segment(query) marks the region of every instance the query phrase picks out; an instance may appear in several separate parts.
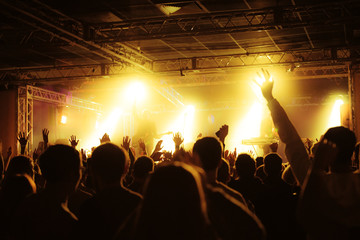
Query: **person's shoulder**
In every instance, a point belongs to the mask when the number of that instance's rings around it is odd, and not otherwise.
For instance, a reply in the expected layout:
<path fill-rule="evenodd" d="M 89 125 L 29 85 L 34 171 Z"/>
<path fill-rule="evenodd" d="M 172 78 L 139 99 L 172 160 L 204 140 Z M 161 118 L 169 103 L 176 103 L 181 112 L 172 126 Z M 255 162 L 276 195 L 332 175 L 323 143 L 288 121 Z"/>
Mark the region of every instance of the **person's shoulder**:
<path fill-rule="evenodd" d="M 225 193 L 233 197 L 242 203 L 245 204 L 245 201 L 242 194 L 241 193 L 226 185 L 223 183 L 219 182 L 215 185 L 220 188 L 225 192 L 223 193 Z"/>
<path fill-rule="evenodd" d="M 123 190 L 126 192 L 128 196 L 136 201 L 138 201 L 142 200 L 143 196 L 142 198 L 142 195 L 132 190 L 125 187 L 123 187 Z"/>

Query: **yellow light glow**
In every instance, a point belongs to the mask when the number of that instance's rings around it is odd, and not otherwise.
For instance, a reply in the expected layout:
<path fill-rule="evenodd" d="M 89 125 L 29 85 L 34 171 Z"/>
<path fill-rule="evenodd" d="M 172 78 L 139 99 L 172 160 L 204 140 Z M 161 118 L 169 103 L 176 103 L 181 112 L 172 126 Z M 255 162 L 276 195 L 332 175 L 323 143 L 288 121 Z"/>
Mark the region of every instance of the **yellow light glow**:
<path fill-rule="evenodd" d="M 180 132 L 184 140 L 183 144 L 186 145 L 190 143 L 194 142 L 195 137 L 194 136 L 194 131 L 195 111 L 195 107 L 191 105 L 189 105 L 182 111 L 181 111 L 179 115 L 166 129 L 173 132 L 174 133 Z M 176 149 L 175 148 L 172 135 L 166 135 L 161 138 L 163 141 L 163 150 L 169 151 L 173 151 Z"/>
<path fill-rule="evenodd" d="M 242 141 L 242 140 L 260 137 L 260 133 L 262 117 L 264 108 L 263 104 L 256 102 L 251 107 L 249 111 L 242 120 L 240 120 L 239 124 L 236 128 L 233 135 L 231 137 L 232 140 L 230 144 L 229 142 L 229 147 L 232 149 L 236 147 L 238 150 L 238 152 L 246 152 L 250 150 L 254 150 L 252 146 L 245 145 L 241 145 Z"/>
<path fill-rule="evenodd" d="M 135 102 L 133 101 L 139 102 L 144 100 L 146 96 L 146 90 L 145 86 L 142 82 L 136 81 L 134 82 L 133 82 L 125 89 L 125 93 L 124 95 L 128 101 Z"/>
<path fill-rule="evenodd" d="M 192 138 L 194 122 L 195 111 L 195 107 L 191 105 L 188 105 L 186 109 L 184 115 L 184 123 L 183 130 L 184 144 L 188 143 L 192 141 L 193 141 L 193 136 Z"/>
<path fill-rule="evenodd" d="M 332 109 L 332 111 L 328 121 L 328 125 L 327 128 L 335 127 L 336 126 L 340 126 L 341 124 L 341 111 L 340 109 L 342 104 L 344 103 L 343 100 L 339 99 L 337 100 L 336 100 Z"/>
<path fill-rule="evenodd" d="M 110 136 L 110 140 L 112 135 L 115 131 L 118 125 L 120 118 L 122 114 L 122 110 L 119 108 L 115 108 L 102 123 L 97 120 L 96 123 L 95 130 L 92 136 L 88 138 L 87 142 L 84 143 L 83 148 L 90 150 L 93 146 L 98 146 L 100 143 L 99 139 L 106 133 Z"/>
<path fill-rule="evenodd" d="M 63 115 L 61 117 L 61 122 L 62 124 L 66 124 L 67 122 L 67 116 Z"/>

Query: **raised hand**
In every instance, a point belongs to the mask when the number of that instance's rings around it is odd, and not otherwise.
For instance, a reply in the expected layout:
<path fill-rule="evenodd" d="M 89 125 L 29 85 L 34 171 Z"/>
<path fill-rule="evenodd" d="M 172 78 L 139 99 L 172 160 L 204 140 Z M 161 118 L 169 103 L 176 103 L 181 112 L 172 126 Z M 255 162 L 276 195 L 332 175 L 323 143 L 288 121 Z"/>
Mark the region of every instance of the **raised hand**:
<path fill-rule="evenodd" d="M 162 152 L 153 152 L 151 156 L 150 157 L 154 160 L 152 161 L 157 162 L 161 160 Z"/>
<path fill-rule="evenodd" d="M 86 151 L 82 148 L 80 152 L 82 161 L 85 162 L 87 160 Z"/>
<path fill-rule="evenodd" d="M 144 140 L 140 138 L 138 141 L 138 143 L 142 153 L 146 155 L 147 154 L 146 151 L 146 146 Z"/>
<path fill-rule="evenodd" d="M 182 144 L 184 140 L 181 135 L 180 132 L 178 132 L 173 135 L 173 140 L 175 144 L 175 149 L 178 150 L 180 149 L 180 145 Z"/>
<path fill-rule="evenodd" d="M 163 154 L 164 160 L 171 160 L 173 155 L 172 156 L 172 152 L 170 151 L 163 151 Z"/>
<path fill-rule="evenodd" d="M 45 128 L 42 130 L 42 132 L 43 140 L 46 147 L 48 143 L 48 140 L 49 130 Z"/>
<path fill-rule="evenodd" d="M 38 153 L 40 152 L 36 147 L 33 152 L 33 157 L 32 157 L 35 162 L 38 158 L 40 154 Z"/>
<path fill-rule="evenodd" d="M 228 132 L 229 126 L 227 125 L 223 125 L 216 133 L 216 135 L 220 140 L 223 144 L 225 140 L 225 139 L 228 134 Z"/>
<path fill-rule="evenodd" d="M 20 132 L 17 139 L 19 141 L 21 148 L 21 154 L 24 154 L 25 152 L 26 147 L 28 140 L 28 136 L 25 136 L 25 132 Z"/>
<path fill-rule="evenodd" d="M 235 147 L 234 152 L 230 153 L 228 159 L 230 167 L 233 168 L 235 165 L 236 160 L 237 156 L 237 152 Z"/>
<path fill-rule="evenodd" d="M 70 143 L 73 148 L 76 148 L 77 144 L 78 146 L 79 140 L 77 140 L 75 135 L 72 135 L 69 140 Z"/>
<path fill-rule="evenodd" d="M 268 102 L 272 100 L 273 99 L 273 95 L 272 94 L 274 82 L 273 83 L 272 78 L 271 76 L 267 70 L 262 69 L 262 72 L 258 74 L 259 77 L 264 80 L 263 84 L 261 85 L 255 81 L 255 83 L 261 87 L 262 93 L 264 97 Z"/>
<path fill-rule="evenodd" d="M 279 143 L 275 142 L 269 145 L 269 146 L 272 152 L 277 152 L 278 148 L 278 144 Z"/>
<path fill-rule="evenodd" d="M 308 138 L 307 137 L 304 143 L 305 146 L 309 154 L 311 151 L 311 149 L 314 143 L 313 141 Z"/>
<path fill-rule="evenodd" d="M 128 136 L 124 137 L 123 138 L 123 142 L 121 146 L 127 151 L 129 150 L 130 146 L 131 138 Z"/>
<path fill-rule="evenodd" d="M 100 140 L 100 144 L 106 143 L 111 141 L 110 140 L 110 139 L 108 134 L 106 132 Z"/>
<path fill-rule="evenodd" d="M 164 140 L 159 140 L 157 143 L 153 152 L 160 152 L 162 150 L 163 146 L 161 146 L 163 141 Z"/>
<path fill-rule="evenodd" d="M 17 139 L 22 147 L 23 145 L 26 146 L 28 140 L 28 136 L 25 136 L 25 132 L 20 132 Z"/>

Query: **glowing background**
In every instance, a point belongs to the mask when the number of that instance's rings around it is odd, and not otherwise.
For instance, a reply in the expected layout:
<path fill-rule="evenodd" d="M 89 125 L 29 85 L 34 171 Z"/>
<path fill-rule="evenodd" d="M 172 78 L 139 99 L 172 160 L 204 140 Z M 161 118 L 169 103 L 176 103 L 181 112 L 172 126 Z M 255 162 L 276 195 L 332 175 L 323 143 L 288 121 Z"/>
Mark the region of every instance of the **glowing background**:
<path fill-rule="evenodd" d="M 210 84 L 198 87 L 183 87 L 179 85 L 174 88 L 183 96 L 184 107 L 176 107 L 153 89 L 160 87 L 156 79 L 146 76 L 122 76 L 86 83 L 82 90 L 74 91 L 73 95 L 82 98 L 103 104 L 104 108 L 101 114 L 89 111 L 68 108 L 52 109 L 50 113 L 58 115 L 55 121 L 53 116 L 47 120 L 41 119 L 41 115 L 34 114 L 34 122 L 50 129 L 50 141 L 54 142 L 59 139 L 64 142 L 72 135 L 76 135 L 80 139 L 79 147 L 88 149 L 99 144 L 99 139 L 105 132 L 109 134 L 112 141 L 120 145 L 123 136 L 128 135 L 132 136 L 136 130 L 134 124 L 134 115 L 140 115 L 145 110 L 151 111 L 151 118 L 155 123 L 158 134 L 169 132 L 180 132 L 184 138 L 184 146 L 190 150 L 199 132 L 204 136 L 215 136 L 215 132 L 224 124 L 229 124 L 229 134 L 226 140 L 226 148 L 232 150 L 236 147 L 239 152 L 254 151 L 254 147 L 249 145 L 242 145 L 242 140 L 261 136 L 261 128 L 264 117 L 269 115 L 266 104 L 262 97 L 260 89 L 254 82 L 260 69 L 252 68 L 251 69 L 241 70 L 228 75 L 229 84 Z M 311 94 L 317 97 L 324 97 L 342 94 L 345 102 L 347 91 L 346 86 L 338 86 L 327 90 L 323 80 L 315 81 L 295 80 L 282 68 L 268 68 L 275 82 L 274 89 L 274 95 L 285 108 L 298 131 L 301 137 L 318 138 L 330 126 L 338 125 L 340 104 L 335 98 L 318 104 L 305 106 L 293 104 L 292 98 Z M 163 141 L 164 150 L 173 151 L 174 147 L 171 133 L 160 137 Z M 34 126 L 34 147 L 41 139 L 41 127 Z M 44 112 L 42 104 L 34 103 L 35 112 Z M 61 123 L 62 115 L 66 116 L 66 123 Z M 271 126 L 271 120 L 267 120 L 266 126 Z M 330 120 L 336 118 L 336 122 Z"/>

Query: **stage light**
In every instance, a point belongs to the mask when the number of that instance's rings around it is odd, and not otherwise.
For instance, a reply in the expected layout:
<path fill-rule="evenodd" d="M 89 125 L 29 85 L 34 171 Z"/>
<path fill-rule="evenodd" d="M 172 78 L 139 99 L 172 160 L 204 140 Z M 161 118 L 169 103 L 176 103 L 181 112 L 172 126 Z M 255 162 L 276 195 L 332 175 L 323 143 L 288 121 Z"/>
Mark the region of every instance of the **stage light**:
<path fill-rule="evenodd" d="M 341 105 L 344 103 L 343 100 L 339 99 L 337 99 L 334 104 L 328 121 L 328 128 L 339 126 L 341 125 Z"/>
<path fill-rule="evenodd" d="M 189 105 L 188 107 L 187 105 L 184 115 L 184 123 L 183 130 L 184 144 L 188 143 L 194 140 L 192 136 L 193 134 L 194 118 L 195 112 L 195 107 L 191 105 Z"/>
<path fill-rule="evenodd" d="M 101 125 L 99 134 L 101 135 L 105 133 L 109 134 L 110 135 L 115 132 L 119 120 L 122 113 L 122 110 L 119 108 L 115 108 L 108 117 L 105 122 Z"/>
<path fill-rule="evenodd" d="M 98 146 L 100 142 L 99 139 L 106 133 L 110 136 L 110 140 L 118 125 L 122 114 L 122 110 L 119 108 L 115 108 L 108 116 L 104 121 L 102 121 L 96 120 L 95 126 L 95 130 L 91 136 L 86 140 L 88 141 L 84 143 L 83 148 L 90 150 L 93 146 L 94 147 Z"/>
<path fill-rule="evenodd" d="M 61 117 L 61 121 L 59 121 L 63 124 L 66 124 L 67 122 L 67 116 L 63 115 Z"/>
<path fill-rule="evenodd" d="M 146 90 L 145 85 L 141 82 L 136 81 L 134 82 L 133 82 L 127 87 L 124 95 L 126 98 L 126 100 L 133 102 L 140 102 L 144 100 L 146 96 Z"/>
<path fill-rule="evenodd" d="M 233 140 L 232 141 L 228 146 L 232 149 L 236 147 L 240 152 L 246 152 L 250 150 L 254 150 L 252 146 L 242 145 L 242 140 L 260 137 L 261 122 L 262 120 L 263 112 L 264 108 L 263 104 L 256 102 L 251 107 L 245 117 L 239 120 L 239 124 L 235 129 L 234 134 L 236 134 L 228 138 Z"/>
<path fill-rule="evenodd" d="M 180 112 L 180 113 L 175 119 L 166 129 L 166 131 L 171 131 L 174 133 L 180 132 L 182 136 L 184 139 L 184 145 L 193 142 L 195 138 L 193 135 L 194 135 L 194 131 L 195 111 L 195 107 L 191 105 L 189 105 L 184 109 Z M 172 135 L 166 135 L 161 138 L 163 141 L 163 150 L 169 151 L 173 151 L 176 149 L 175 148 Z"/>

